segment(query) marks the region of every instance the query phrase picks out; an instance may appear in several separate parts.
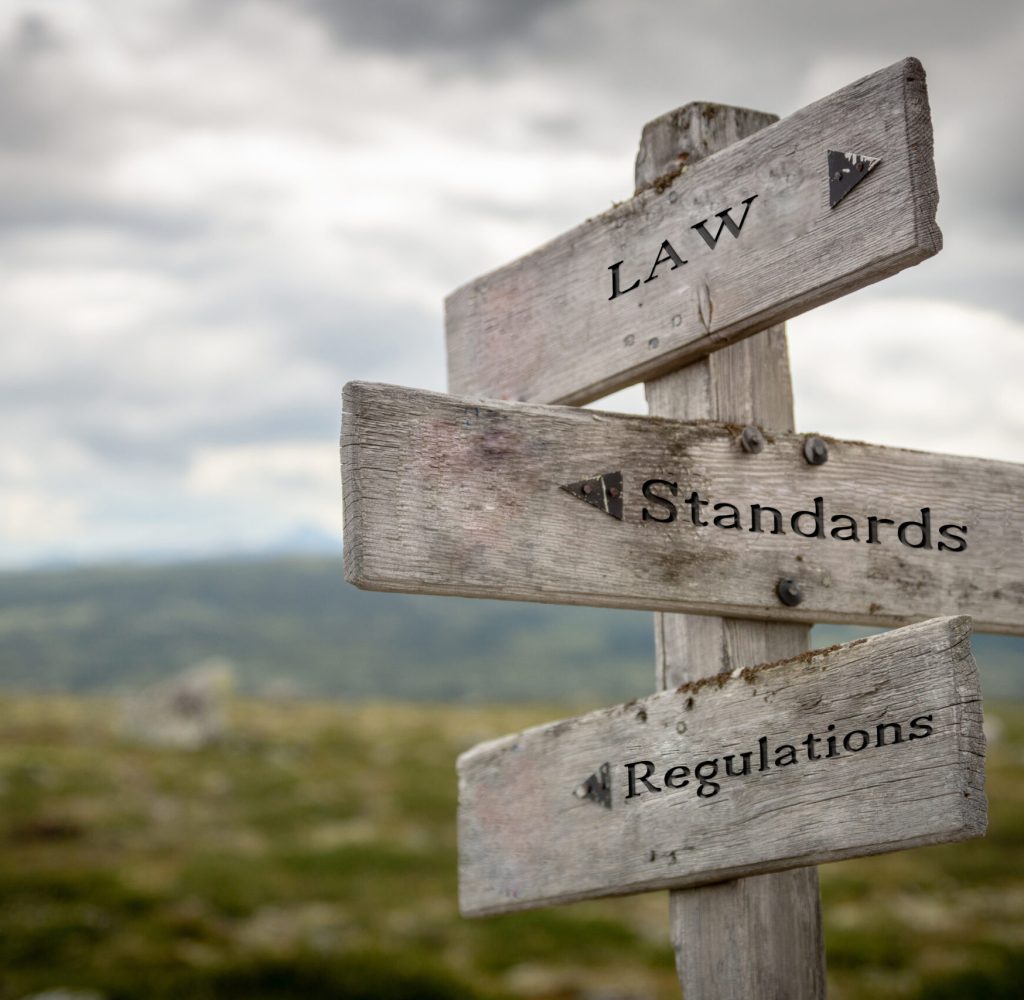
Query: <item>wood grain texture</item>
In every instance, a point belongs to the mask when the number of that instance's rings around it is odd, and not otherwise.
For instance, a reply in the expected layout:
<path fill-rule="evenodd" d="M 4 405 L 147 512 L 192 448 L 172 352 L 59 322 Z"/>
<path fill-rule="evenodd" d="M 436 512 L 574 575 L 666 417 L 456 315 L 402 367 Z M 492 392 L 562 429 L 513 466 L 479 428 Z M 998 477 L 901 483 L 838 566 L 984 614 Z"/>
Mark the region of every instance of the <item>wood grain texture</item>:
<path fill-rule="evenodd" d="M 719 1000 L 731 997 L 760 1000 L 824 1000 L 826 989 L 824 942 L 818 872 L 816 867 L 804 867 L 669 892 L 669 924 L 679 978 L 686 1000 Z M 793 429 L 793 405 L 786 336 L 783 326 L 776 326 L 727 347 L 683 369 L 645 384 L 650 415 L 679 419 L 708 419 L 744 424 L 754 423 L 779 431 Z M 695 667 L 718 674 L 798 655 L 808 650 L 810 626 L 668 613 L 655 613 L 657 688 L 662 691 L 696 679 Z M 774 116 L 733 107 L 700 103 L 683 107 L 648 124 L 643 131 L 636 166 L 636 192 L 649 185 L 653 176 L 708 155 L 772 123 Z"/>
<path fill-rule="evenodd" d="M 670 923 L 685 1000 L 726 1000 L 733 997 L 755 1000 L 822 1000 L 827 996 L 818 868 L 805 867 L 670 892 Z"/>
<path fill-rule="evenodd" d="M 684 169 L 778 121 L 778 116 L 770 113 L 709 102 L 691 102 L 648 122 L 643 129 L 636 159 L 634 177 L 636 195 L 652 187 L 665 185 Z"/>
<path fill-rule="evenodd" d="M 459 758 L 460 907 L 466 915 L 481 915 L 660 888 L 697 885 L 817 863 L 978 836 L 985 831 L 984 751 L 977 672 L 969 646 L 970 619 L 958 617 L 938 619 L 789 660 L 695 683 L 634 702 L 536 728 L 478 746 Z M 607 764 L 610 807 L 581 795 L 581 784 Z"/>
<path fill-rule="evenodd" d="M 739 427 L 705 422 L 681 422 L 559 407 L 490 403 L 395 387 L 351 382 L 345 389 L 342 454 L 345 500 L 345 567 L 348 580 L 369 589 L 690 612 L 783 621 L 897 625 L 945 613 L 972 613 L 985 631 L 1024 633 L 1024 523 L 1019 516 L 1019 498 L 1024 492 L 1024 466 L 925 453 L 829 439 L 830 459 L 819 467 L 804 462 L 802 435 L 771 434 L 762 454 L 746 454 L 737 443 Z M 568 494 L 561 486 L 615 469 L 623 473 L 624 516 L 621 522 Z M 830 519 L 845 514 L 859 523 L 860 541 L 799 537 L 791 528 L 793 514 L 812 509 L 820 497 L 825 533 L 842 529 Z M 885 517 L 899 524 L 923 517 L 922 508 L 930 510 L 932 548 L 915 549 L 897 541 L 895 526 L 879 524 L 879 542 L 869 544 L 868 517 Z M 643 519 L 643 509 L 664 513 L 641 495 L 642 482 L 656 478 L 678 483 L 679 517 L 669 524 Z M 692 490 L 708 500 L 704 518 L 727 517 L 709 505 L 735 504 L 742 528 L 695 527 L 684 499 Z M 968 547 L 963 551 L 939 551 L 941 526 L 967 525 Z M 804 603 L 788 608 L 777 599 L 776 584 L 783 577 L 798 581 Z M 752 531 L 754 504 L 780 510 L 782 535 L 773 533 L 775 516 L 762 513 L 762 531 Z"/>
<path fill-rule="evenodd" d="M 450 390 L 495 398 L 541 402 L 585 403 L 633 382 L 654 377 L 791 316 L 911 266 L 939 251 L 942 238 L 934 220 L 937 199 L 924 69 L 909 58 L 865 78 L 683 170 L 524 257 L 455 291 L 446 302 Z M 879 156 L 882 164 L 833 210 L 828 203 L 827 149 Z M 611 265 L 623 260 L 621 288 L 648 276 L 664 239 L 688 262 L 674 269 L 662 264 L 655 279 L 611 300 Z M 718 212 L 730 207 L 738 224 L 745 199 L 756 196 L 738 237 L 724 232 L 712 250 L 692 226 L 707 219 L 713 236 Z"/>

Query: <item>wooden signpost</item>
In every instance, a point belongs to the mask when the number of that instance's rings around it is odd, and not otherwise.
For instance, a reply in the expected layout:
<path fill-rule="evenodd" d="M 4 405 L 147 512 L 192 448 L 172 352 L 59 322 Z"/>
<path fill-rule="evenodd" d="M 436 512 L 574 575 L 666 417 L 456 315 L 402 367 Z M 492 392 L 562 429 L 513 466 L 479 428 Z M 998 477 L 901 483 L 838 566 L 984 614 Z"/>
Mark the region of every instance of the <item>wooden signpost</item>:
<path fill-rule="evenodd" d="M 925 453 L 795 434 L 758 432 L 756 454 L 743 449 L 743 428 L 708 422 L 679 422 L 572 408 L 488 402 L 382 385 L 351 383 L 345 388 L 346 570 L 350 581 L 370 589 L 704 613 L 782 621 L 900 625 L 938 614 L 969 614 L 987 631 L 1024 634 L 1024 519 L 1015 516 L 1024 489 L 1024 466 Z"/>
<path fill-rule="evenodd" d="M 466 914 L 492 913 L 601 895 L 670 888 L 670 931 L 686 1000 L 822 1000 L 826 989 L 816 862 L 980 835 L 986 826 L 980 705 L 966 613 L 987 630 L 1024 634 L 1023 533 L 1015 512 L 1024 477 L 1021 467 L 795 435 L 785 333 L 778 321 L 919 262 L 941 247 L 924 71 L 910 58 L 865 78 L 779 123 L 765 113 L 705 104 L 689 105 L 646 126 L 637 163 L 637 196 L 522 259 L 455 292 L 447 302 L 450 387 L 459 397 L 359 383 L 346 386 L 342 444 L 346 575 L 360 586 L 378 589 L 656 609 L 658 696 L 484 744 L 460 758 L 460 897 Z M 807 655 L 808 624 L 814 620 L 907 626 L 886 635 Z M 582 403 L 643 378 L 654 420 L 533 404 Z"/>
<path fill-rule="evenodd" d="M 723 680 L 703 680 L 638 701 L 532 729 L 476 747 L 459 758 L 460 807 L 459 818 L 461 909 L 468 915 L 493 914 L 596 897 L 716 882 L 756 873 L 982 835 L 987 808 L 982 787 L 983 738 L 977 672 L 969 646 L 969 618 L 940 618 L 773 665 L 740 670 Z"/>

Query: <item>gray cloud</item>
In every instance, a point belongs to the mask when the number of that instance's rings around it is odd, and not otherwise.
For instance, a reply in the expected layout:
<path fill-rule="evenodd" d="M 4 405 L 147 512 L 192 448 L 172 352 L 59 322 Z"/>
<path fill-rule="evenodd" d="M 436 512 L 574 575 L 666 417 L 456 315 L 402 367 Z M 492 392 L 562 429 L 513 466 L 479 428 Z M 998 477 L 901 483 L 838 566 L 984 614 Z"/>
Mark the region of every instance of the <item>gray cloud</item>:
<path fill-rule="evenodd" d="M 31 57 L 61 48 L 60 37 L 53 29 L 47 18 L 35 12 L 25 14 L 18 19 L 12 39 L 12 48 L 19 55 Z"/>
<path fill-rule="evenodd" d="M 517 0 L 513 2 L 498 0 L 442 0 L 426 4 L 413 0 L 387 0 L 371 3 L 338 3 L 331 0 L 303 0 L 301 7 L 324 24 L 343 48 L 369 48 L 412 57 L 427 55 L 447 59 L 461 58 L 479 64 L 511 50 L 522 50 L 537 42 L 545 16 L 556 10 L 577 6 L 579 0 Z"/>
<path fill-rule="evenodd" d="M 0 193 L 0 241 L 10 242 L 29 232 L 87 229 L 135 239 L 160 246 L 184 240 L 198 241 L 211 233 L 213 222 L 208 215 L 198 210 L 185 212 L 168 210 L 142 203 L 69 191 L 47 191 L 45 185 L 29 186 L 15 191 L 9 190 Z"/>
<path fill-rule="evenodd" d="M 836 10 L 793 2 L 704 4 L 439 0 L 435 4 L 257 0 L 225 5 L 187 0 L 150 9 L 126 0 L 63 7 L 16 0 L 0 17 L 0 301 L 6 324 L 0 351 L 0 421 L 19 427 L 18 460 L 0 464 L 0 489 L 25 491 L 24 509 L 41 511 L 28 528 L 0 528 L 0 539 L 24 552 L 71 543 L 86 530 L 100 552 L 128 548 L 149 531 L 170 541 L 277 532 L 310 517 L 336 519 L 336 441 L 341 383 L 355 377 L 443 388 L 442 298 L 452 287 L 510 259 L 629 194 L 632 160 L 643 121 L 694 98 L 763 107 L 783 114 L 903 55 L 918 54 L 929 73 L 946 250 L 938 257 L 860 295 L 863 301 L 936 300 L 993 310 L 1024 322 L 1022 207 L 1019 62 L 1024 16 L 1017 3 L 948 6 L 865 2 L 836 23 Z M 223 455 L 251 477 L 267 466 L 267 493 L 257 515 L 244 489 L 210 476 Z M 874 342 L 872 358 L 907 366 L 896 330 Z M 981 412 L 986 386 L 971 384 L 964 412 Z M 823 390 L 806 398 L 824 413 L 830 399 Z M 73 499 L 80 523 L 55 516 Z M 312 471 L 322 450 L 328 476 Z"/>

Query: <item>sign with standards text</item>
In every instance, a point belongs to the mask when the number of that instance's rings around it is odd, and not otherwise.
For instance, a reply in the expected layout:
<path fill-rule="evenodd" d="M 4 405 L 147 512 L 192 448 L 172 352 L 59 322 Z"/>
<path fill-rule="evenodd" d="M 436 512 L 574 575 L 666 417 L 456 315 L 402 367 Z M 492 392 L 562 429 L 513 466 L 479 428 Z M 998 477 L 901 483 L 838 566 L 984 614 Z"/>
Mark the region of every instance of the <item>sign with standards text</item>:
<path fill-rule="evenodd" d="M 342 456 L 345 502 L 345 562 L 347 579 L 366 589 L 672 611 L 799 622 L 900 625 L 941 614 L 971 614 L 981 630 L 1024 635 L 1024 520 L 1017 515 L 1024 488 L 1024 466 L 928 453 L 706 422 L 684 422 L 561 407 L 485 402 L 390 386 L 351 382 L 345 390 Z"/>

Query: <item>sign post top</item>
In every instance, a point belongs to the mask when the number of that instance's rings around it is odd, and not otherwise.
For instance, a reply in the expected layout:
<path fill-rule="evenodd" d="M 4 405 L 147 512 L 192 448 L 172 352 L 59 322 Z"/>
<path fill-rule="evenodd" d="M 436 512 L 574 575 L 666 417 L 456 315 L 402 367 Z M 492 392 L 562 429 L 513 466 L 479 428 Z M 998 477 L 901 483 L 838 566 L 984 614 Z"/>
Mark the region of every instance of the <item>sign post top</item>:
<path fill-rule="evenodd" d="M 647 123 L 643 128 L 635 166 L 635 195 L 656 185 L 665 187 L 686 168 L 727 146 L 779 121 L 778 115 L 746 108 L 696 101 L 674 109 Z M 681 144 L 681 136 L 689 140 Z"/>

